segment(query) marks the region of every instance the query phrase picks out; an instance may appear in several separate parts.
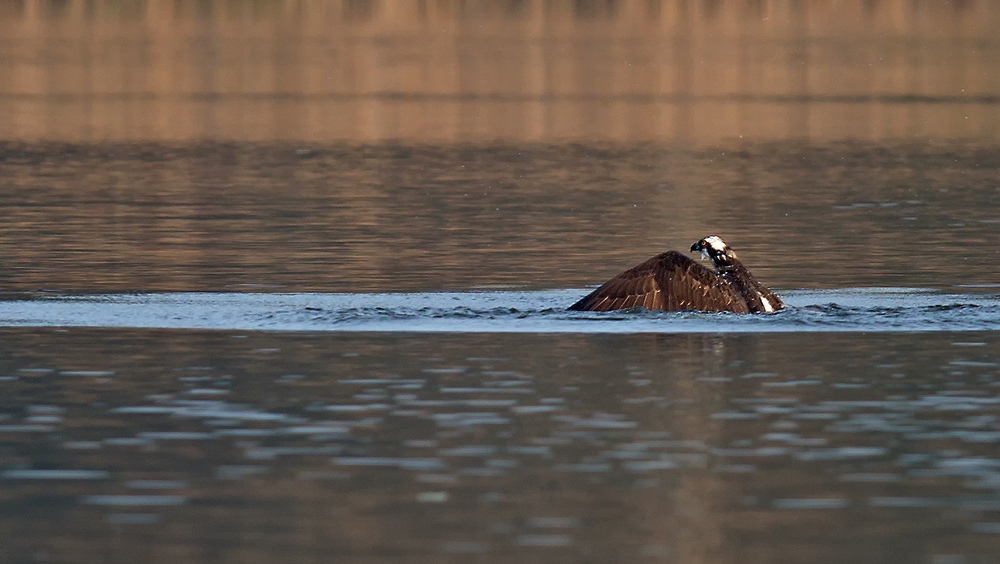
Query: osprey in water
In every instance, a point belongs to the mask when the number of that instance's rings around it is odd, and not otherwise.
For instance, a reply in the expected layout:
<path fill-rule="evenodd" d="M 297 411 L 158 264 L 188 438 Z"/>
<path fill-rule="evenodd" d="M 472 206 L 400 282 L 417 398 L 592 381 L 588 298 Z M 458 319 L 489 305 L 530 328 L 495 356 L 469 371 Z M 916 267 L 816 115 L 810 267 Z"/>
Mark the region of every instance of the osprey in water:
<path fill-rule="evenodd" d="M 756 313 L 777 311 L 784 305 L 780 299 L 752 275 L 723 240 L 714 235 L 700 240 L 691 247 L 692 252 L 701 251 L 703 258 L 709 258 L 715 267 L 714 272 L 681 253 L 669 251 L 653 257 L 613 278 L 571 306 L 568 310 L 593 311 L 607 311 L 635 307 L 667 311 L 697 310 L 715 312 Z"/>

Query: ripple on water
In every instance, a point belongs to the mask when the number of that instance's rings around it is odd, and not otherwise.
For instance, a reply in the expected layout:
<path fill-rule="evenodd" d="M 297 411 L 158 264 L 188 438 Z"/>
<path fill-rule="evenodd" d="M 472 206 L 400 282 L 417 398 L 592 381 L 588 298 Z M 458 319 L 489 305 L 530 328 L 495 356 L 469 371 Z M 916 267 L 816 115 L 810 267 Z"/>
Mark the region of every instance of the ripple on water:
<path fill-rule="evenodd" d="M 187 504 L 189 500 L 186 496 L 164 496 L 142 495 L 94 495 L 81 498 L 80 503 L 88 505 L 131 506 L 137 507 L 140 506 L 177 506 Z"/>
<path fill-rule="evenodd" d="M 779 509 L 808 509 L 812 510 L 835 509 L 842 509 L 850 506 L 850 501 L 846 499 L 830 498 L 805 498 L 793 499 L 789 498 L 787 499 L 776 499 L 771 502 L 772 507 Z"/>
<path fill-rule="evenodd" d="M 99 470 L 50 469 L 24 469 L 22 470 L 7 470 L 0 472 L 0 478 L 16 480 L 99 480 L 109 478 L 108 472 Z"/>
<path fill-rule="evenodd" d="M 1000 461 L 990 449 L 1000 442 L 1000 398 L 981 378 L 996 374 L 999 364 L 991 347 L 961 344 L 990 341 L 992 335 L 960 340 L 949 334 L 927 336 L 809 335 L 647 337 L 447 335 L 250 335 L 251 341 L 230 341 L 227 333 L 215 338 L 238 350 L 233 363 L 222 353 L 218 374 L 184 372 L 161 380 L 162 362 L 132 397 L 100 398 L 116 403 L 56 408 L 62 395 L 1 416 L 9 423 L 43 422 L 53 438 L 88 439 L 59 444 L 86 460 L 138 461 L 130 471 L 7 469 L 0 478 L 17 488 L 78 488 L 67 498 L 95 507 L 108 522 L 137 525 L 200 510 L 215 497 L 242 490 L 248 499 L 264 499 L 301 490 L 336 503 L 386 487 L 386 515 L 415 509 L 422 515 L 472 515 L 469 537 L 442 535 L 431 539 L 443 551 L 462 555 L 528 546 L 542 552 L 589 542 L 596 528 L 614 527 L 618 507 L 629 507 L 630 497 L 666 507 L 678 484 L 725 483 L 712 507 L 747 509 L 790 522 L 822 518 L 847 528 L 862 511 L 876 516 L 918 513 L 937 524 L 945 516 L 953 529 L 990 531 L 991 511 L 1000 511 Z M 733 316 L 636 313 L 626 324 L 745 323 Z M 581 317 L 554 311 L 537 313 L 538 319 L 573 325 L 619 323 L 596 314 Z M 58 383 L 88 391 L 97 385 L 91 376 L 66 377 L 59 370 L 35 373 L 30 378 L 62 378 Z M 577 492 L 607 497 L 610 519 L 581 508 Z M 226 397 L 191 397 L 186 391 L 212 388 L 232 373 Z M 197 460 L 195 472 L 178 467 L 161 472 L 160 459 Z M 113 386 L 131 386 L 137 375 L 117 363 Z M 761 328 L 773 323 L 799 323 L 794 312 L 751 321 Z M 914 315 L 949 316 L 955 311 L 914 305 Z M 674 549 L 633 538 L 633 545 L 660 555 Z M 81 410 L 90 414 L 98 427 L 79 426 Z M 157 332 L 157 345 L 181 332 Z M 41 441 L 12 431 L 13 440 Z M 911 299 L 902 292 L 886 294 L 893 299 Z M 301 359 L 308 354 L 321 360 L 309 365 Z M 173 504 L 192 506 L 179 511 L 165 508 Z M 930 291 L 917 298 L 941 298 Z M 864 307 L 849 314 L 864 318 Z"/>
<path fill-rule="evenodd" d="M 654 312 L 638 309 L 606 313 L 565 311 L 585 290 L 388 294 L 213 294 L 203 293 L 52 297 L 0 302 L 0 326 L 54 326 L 211 329 L 292 331 L 345 331 L 645 333 L 856 331 L 963 331 L 1000 329 L 1000 301 L 994 294 L 951 294 L 921 289 L 891 288 L 864 288 L 837 290 L 802 290 L 782 292 L 788 308 L 774 314 L 751 316 L 722 313 L 679 312 Z M 63 374 L 94 377 L 112 377 L 114 373 L 71 371 Z M 461 367 L 424 370 L 431 374 L 446 374 Z M 261 348 L 260 354 L 275 354 L 276 350 Z"/>

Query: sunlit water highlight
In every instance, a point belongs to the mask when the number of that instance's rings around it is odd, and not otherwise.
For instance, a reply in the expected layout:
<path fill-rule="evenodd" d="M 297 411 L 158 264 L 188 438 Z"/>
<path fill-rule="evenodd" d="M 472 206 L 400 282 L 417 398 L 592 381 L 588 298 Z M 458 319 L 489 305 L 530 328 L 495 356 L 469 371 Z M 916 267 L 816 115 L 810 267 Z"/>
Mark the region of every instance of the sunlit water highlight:
<path fill-rule="evenodd" d="M 340 294 L 304 293 L 175 293 L 44 297 L 0 302 L 0 327 L 81 327 L 304 331 L 619 333 L 707 333 L 830 331 L 967 331 L 1000 329 L 1000 298 L 994 294 L 951 293 L 911 288 L 859 288 L 838 290 L 801 290 L 782 293 L 788 308 L 775 314 L 756 315 L 692 312 L 659 312 L 635 309 L 601 313 L 565 311 L 585 290 Z"/>

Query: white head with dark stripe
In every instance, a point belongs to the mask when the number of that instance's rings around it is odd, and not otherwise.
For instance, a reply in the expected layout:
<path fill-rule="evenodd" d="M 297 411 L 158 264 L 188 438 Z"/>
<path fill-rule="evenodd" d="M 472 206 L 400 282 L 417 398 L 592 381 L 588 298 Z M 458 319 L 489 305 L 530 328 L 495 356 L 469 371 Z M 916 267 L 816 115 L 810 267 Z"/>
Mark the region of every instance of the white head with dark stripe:
<path fill-rule="evenodd" d="M 690 247 L 692 252 L 700 251 L 703 258 L 710 259 L 719 272 L 723 272 L 730 269 L 737 260 L 735 252 L 720 238 L 714 235 L 703 238 Z"/>

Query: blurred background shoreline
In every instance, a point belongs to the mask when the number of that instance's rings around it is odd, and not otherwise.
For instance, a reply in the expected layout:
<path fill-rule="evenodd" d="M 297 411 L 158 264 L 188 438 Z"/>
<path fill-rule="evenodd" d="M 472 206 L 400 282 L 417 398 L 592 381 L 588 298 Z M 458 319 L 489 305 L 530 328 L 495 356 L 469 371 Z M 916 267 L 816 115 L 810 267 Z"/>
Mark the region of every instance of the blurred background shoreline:
<path fill-rule="evenodd" d="M 908 0 L 811 1 L 551 0 L 466 1 L 340 0 L 194 2 L 181 0 L 2 0 L 0 14 L 0 139 L 22 141 L 109 142 L 202 140 L 340 142 L 558 142 L 581 139 L 612 142 L 674 142 L 702 146 L 751 140 L 842 141 L 997 139 L 1000 132 L 1000 6 L 991 2 Z"/>

